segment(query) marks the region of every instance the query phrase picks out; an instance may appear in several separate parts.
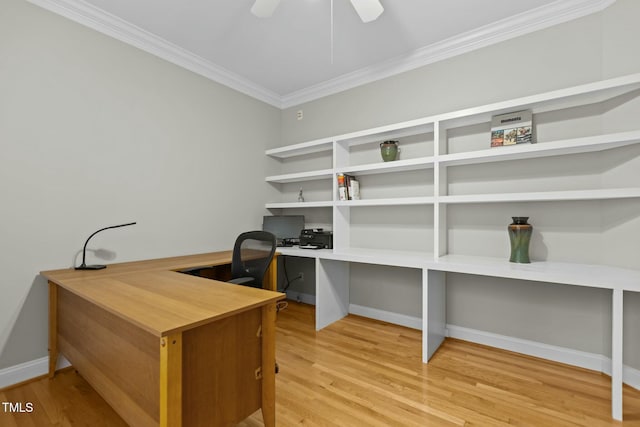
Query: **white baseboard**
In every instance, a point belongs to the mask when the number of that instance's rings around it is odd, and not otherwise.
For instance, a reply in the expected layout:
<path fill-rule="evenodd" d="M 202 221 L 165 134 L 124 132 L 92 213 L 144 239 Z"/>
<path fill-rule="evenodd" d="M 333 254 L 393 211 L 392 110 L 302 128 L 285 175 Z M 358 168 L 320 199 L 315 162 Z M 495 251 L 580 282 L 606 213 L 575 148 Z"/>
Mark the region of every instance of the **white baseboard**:
<path fill-rule="evenodd" d="M 611 375 L 611 358 L 602 355 L 575 350 L 558 346 L 491 333 L 447 324 L 447 336 L 450 337 L 485 345 L 545 359 L 600 372 Z M 623 375 L 623 381 L 630 386 L 640 390 L 640 370 L 626 366 L 624 366 Z"/>
<path fill-rule="evenodd" d="M 512 337 L 446 324 L 447 336 L 450 337 L 485 345 L 554 361 L 610 374 L 611 372 L 611 366 L 610 359 L 604 356 L 546 344 Z"/>
<path fill-rule="evenodd" d="M 0 389 L 32 379 L 47 374 L 48 372 L 49 357 L 43 357 L 38 359 L 27 362 L 6 368 L 0 370 Z M 68 360 L 62 356 L 58 358 L 56 370 L 71 366 Z"/>
<path fill-rule="evenodd" d="M 349 313 L 386 322 L 420 330 L 422 329 L 422 319 L 420 318 L 377 309 L 353 304 L 349 304 Z"/>
<path fill-rule="evenodd" d="M 288 290 L 286 291 L 287 299 L 291 300 L 304 303 L 306 304 L 315 305 L 316 301 L 316 296 L 311 294 L 307 294 L 294 291 L 290 291 Z"/>
<path fill-rule="evenodd" d="M 623 366 L 623 382 L 628 385 L 636 389 L 640 390 L 640 370 L 627 366 Z"/>

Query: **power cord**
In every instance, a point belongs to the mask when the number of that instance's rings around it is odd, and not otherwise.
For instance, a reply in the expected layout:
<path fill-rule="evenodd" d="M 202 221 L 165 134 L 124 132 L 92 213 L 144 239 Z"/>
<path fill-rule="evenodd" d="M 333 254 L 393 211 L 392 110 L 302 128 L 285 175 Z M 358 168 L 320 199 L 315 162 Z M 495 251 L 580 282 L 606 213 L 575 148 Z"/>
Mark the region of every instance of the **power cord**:
<path fill-rule="evenodd" d="M 303 278 L 302 274 L 290 280 L 288 274 L 286 264 L 287 257 L 283 257 L 283 270 L 285 281 L 286 282 L 284 287 L 281 292 L 286 292 L 292 283 Z"/>
<path fill-rule="evenodd" d="M 287 308 L 288 306 L 288 302 L 286 301 L 279 301 L 276 305 L 276 313 L 277 313 Z"/>

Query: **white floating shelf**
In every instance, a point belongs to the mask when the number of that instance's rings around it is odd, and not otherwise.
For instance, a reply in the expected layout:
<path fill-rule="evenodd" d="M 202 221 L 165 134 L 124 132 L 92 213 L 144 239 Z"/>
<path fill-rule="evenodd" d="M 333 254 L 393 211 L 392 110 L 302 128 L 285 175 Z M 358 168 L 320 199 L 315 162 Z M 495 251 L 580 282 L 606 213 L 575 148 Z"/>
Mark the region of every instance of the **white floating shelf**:
<path fill-rule="evenodd" d="M 333 201 L 318 201 L 316 202 L 282 202 L 266 203 L 264 208 L 271 209 L 299 208 L 301 208 L 332 207 Z"/>
<path fill-rule="evenodd" d="M 328 179 L 332 178 L 333 174 L 333 169 L 325 169 L 323 170 L 319 170 L 304 172 L 287 174 L 271 176 L 266 177 L 265 182 L 281 183 L 300 182 L 313 180 Z"/>
<path fill-rule="evenodd" d="M 487 194 L 442 196 L 438 198 L 439 202 L 451 204 L 472 203 L 518 202 L 547 201 L 566 201 L 589 200 L 621 199 L 628 198 L 640 198 L 640 188 L 624 188 L 622 189 L 607 189 L 585 190 L 558 191 L 544 192 L 512 193 Z"/>
<path fill-rule="evenodd" d="M 336 136 L 334 139 L 340 143 L 346 144 L 349 146 L 354 146 L 369 143 L 378 142 L 382 142 L 386 140 L 400 139 L 406 137 L 431 133 L 434 131 L 434 121 L 430 118 L 426 118 L 417 120 L 379 127 L 367 130 Z"/>
<path fill-rule="evenodd" d="M 434 166 L 434 156 L 426 157 L 411 159 L 386 162 L 381 162 L 370 164 L 351 166 L 340 168 L 337 172 L 363 175 L 372 174 L 377 174 L 395 172 L 400 172 L 427 169 L 432 169 Z"/>
<path fill-rule="evenodd" d="M 281 159 L 286 158 L 308 154 L 316 153 L 326 151 L 331 151 L 333 147 L 333 138 L 325 138 L 316 140 L 267 150 L 265 152 L 268 156 Z"/>
<path fill-rule="evenodd" d="M 335 202 L 336 206 L 351 206 L 355 207 L 362 206 L 391 206 L 414 205 L 428 205 L 434 203 L 434 197 L 423 196 L 421 197 L 388 198 L 382 199 L 371 199 L 353 200 L 339 201 Z"/>
<path fill-rule="evenodd" d="M 533 144 L 525 144 L 510 146 L 496 147 L 484 150 L 443 155 L 438 158 L 438 162 L 448 166 L 463 165 L 533 158 L 602 151 L 639 143 L 640 139 L 640 131 L 625 132 L 586 137 Z"/>
<path fill-rule="evenodd" d="M 490 122 L 492 116 L 520 110 L 531 109 L 534 114 L 599 103 L 609 100 L 621 95 L 640 89 L 640 73 L 586 84 L 539 94 L 457 111 L 436 116 L 432 119 L 439 121 L 446 128 L 458 127 Z"/>

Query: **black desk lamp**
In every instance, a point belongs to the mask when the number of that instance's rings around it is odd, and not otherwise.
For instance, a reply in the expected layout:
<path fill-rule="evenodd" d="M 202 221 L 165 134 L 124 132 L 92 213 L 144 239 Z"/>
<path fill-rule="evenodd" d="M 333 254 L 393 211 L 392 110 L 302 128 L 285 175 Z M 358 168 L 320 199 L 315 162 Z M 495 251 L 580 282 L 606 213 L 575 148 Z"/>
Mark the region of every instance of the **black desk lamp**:
<path fill-rule="evenodd" d="M 85 261 L 86 255 L 86 248 L 89 241 L 93 236 L 102 231 L 109 229 L 122 227 L 136 224 L 136 222 L 129 223 L 112 226 L 106 227 L 98 230 L 89 236 L 84 245 L 83 249 L 82 264 L 74 268 L 77 270 L 97 270 L 106 268 L 106 265 L 86 265 Z"/>

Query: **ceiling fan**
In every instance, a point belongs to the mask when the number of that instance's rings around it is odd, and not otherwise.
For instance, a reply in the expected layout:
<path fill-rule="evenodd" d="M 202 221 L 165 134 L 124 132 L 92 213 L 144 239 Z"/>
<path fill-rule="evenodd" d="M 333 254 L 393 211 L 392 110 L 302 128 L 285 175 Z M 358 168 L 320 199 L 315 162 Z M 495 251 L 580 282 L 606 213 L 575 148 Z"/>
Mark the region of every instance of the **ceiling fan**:
<path fill-rule="evenodd" d="M 375 20 L 380 16 L 384 9 L 379 0 L 350 0 L 354 8 L 364 23 L 370 22 Z M 279 4 L 281 0 L 256 0 L 250 11 L 256 16 L 262 18 L 271 17 L 273 13 Z"/>

